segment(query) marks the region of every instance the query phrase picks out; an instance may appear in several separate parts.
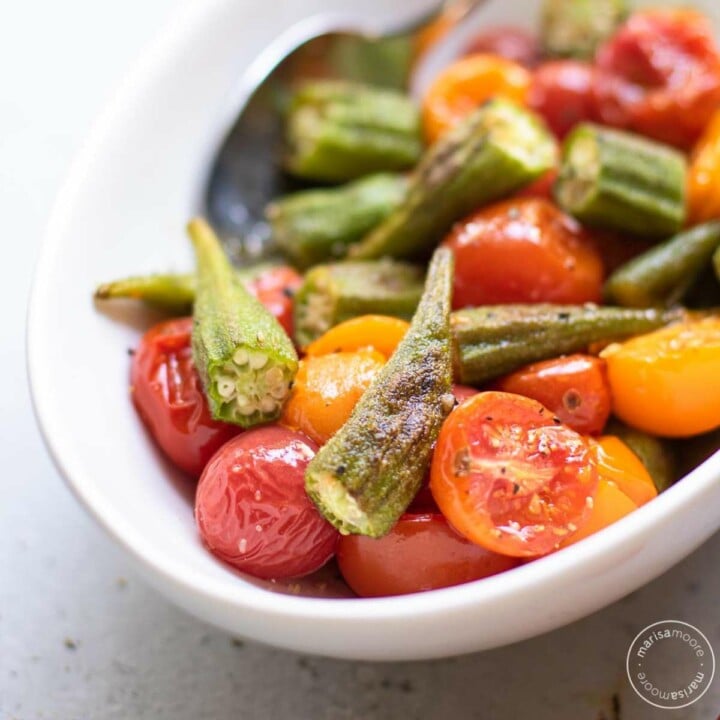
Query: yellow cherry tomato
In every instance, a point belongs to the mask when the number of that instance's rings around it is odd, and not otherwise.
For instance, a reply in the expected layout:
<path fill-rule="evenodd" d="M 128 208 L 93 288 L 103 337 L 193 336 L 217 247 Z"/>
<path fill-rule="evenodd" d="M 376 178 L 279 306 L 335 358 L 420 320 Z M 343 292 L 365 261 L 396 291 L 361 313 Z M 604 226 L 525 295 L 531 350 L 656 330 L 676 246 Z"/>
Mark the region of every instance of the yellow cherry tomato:
<path fill-rule="evenodd" d="M 645 466 L 635 453 L 619 437 L 607 435 L 596 438 L 595 451 L 599 477 L 612 482 L 639 507 L 657 496 L 657 490 L 651 476 Z"/>
<path fill-rule="evenodd" d="M 349 352 L 365 348 L 370 348 L 389 358 L 405 335 L 409 327 L 409 323 L 401 319 L 393 317 L 380 315 L 365 315 L 340 323 L 329 330 L 307 347 L 306 352 L 307 356 L 316 356 L 339 352 Z"/>

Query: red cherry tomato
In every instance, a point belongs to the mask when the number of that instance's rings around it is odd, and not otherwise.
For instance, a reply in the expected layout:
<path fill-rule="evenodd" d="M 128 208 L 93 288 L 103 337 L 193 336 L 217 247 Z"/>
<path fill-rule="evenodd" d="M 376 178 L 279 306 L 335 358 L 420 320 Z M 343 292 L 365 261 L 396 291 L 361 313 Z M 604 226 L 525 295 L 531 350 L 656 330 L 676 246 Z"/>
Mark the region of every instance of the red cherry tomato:
<path fill-rule="evenodd" d="M 466 400 L 478 394 L 478 390 L 472 387 L 458 384 L 454 384 L 452 390 L 454 396 L 458 405 L 462 404 Z"/>
<path fill-rule="evenodd" d="M 213 553 L 239 570 L 261 578 L 274 579 L 302 576 L 318 569 L 332 557 L 339 534 L 319 513 L 305 492 L 304 470 L 317 451 L 317 445 L 301 434 L 277 425 L 268 425 L 242 434 L 224 445 L 209 462 L 200 479 L 196 496 L 195 517 L 202 540 Z"/>
<path fill-rule="evenodd" d="M 136 409 L 157 443 L 174 464 L 189 474 L 198 478 L 207 462 L 217 449 L 240 431 L 238 427 L 213 420 L 201 387 L 201 382 L 193 363 L 190 342 L 192 318 L 182 318 L 160 323 L 146 332 L 133 356 L 131 366 L 131 395 Z"/>
<path fill-rule="evenodd" d="M 286 266 L 279 266 L 268 269 L 248 285 L 248 290 L 254 294 L 257 298 L 277 319 L 289 335 L 293 336 L 293 298 L 295 291 L 301 286 L 302 278 L 293 268 Z"/>
<path fill-rule="evenodd" d="M 464 53 L 468 55 L 480 53 L 493 54 L 529 67 L 534 67 L 538 62 L 540 55 L 540 49 L 538 41 L 535 35 L 521 28 L 513 27 L 497 27 L 476 35 Z"/>
<path fill-rule="evenodd" d="M 406 594 L 446 587 L 484 578 L 515 567 L 519 563 L 516 559 L 490 552 L 470 542 L 453 530 L 440 513 L 428 514 L 405 514 L 387 536 L 377 539 L 356 535 L 342 536 L 338 544 L 337 557 L 340 570 L 347 584 L 361 597 L 374 597 Z"/>
<path fill-rule="evenodd" d="M 712 27 L 707 19 L 695 11 L 684 9 L 655 9 L 636 13 L 598 50 L 595 89 L 596 106 L 602 123 L 627 129 L 682 148 L 688 148 L 696 141 L 720 102 L 720 56 L 714 42 Z"/>
<path fill-rule="evenodd" d="M 526 197 L 541 198 L 552 201 L 553 199 L 553 187 L 557 178 L 558 172 L 557 168 L 553 168 L 532 183 L 516 193 L 514 197 Z"/>
<path fill-rule="evenodd" d="M 518 394 L 536 400 L 546 407 L 564 423 L 579 433 L 588 434 L 598 434 L 603 430 L 611 410 L 611 396 L 605 360 L 588 355 L 576 354 L 529 365 L 497 381 L 494 387 L 501 391 Z"/>
<path fill-rule="evenodd" d="M 552 131 L 560 138 L 564 137 L 574 125 L 580 122 L 592 120 L 596 117 L 593 92 L 594 68 L 589 64 L 571 60 L 560 60 L 545 63 L 535 70 L 527 98 L 527 105 L 543 117 Z"/>
<path fill-rule="evenodd" d="M 554 419 L 552 413 L 536 401 L 517 395 L 499 392 L 483 392 L 467 401 L 448 416 L 442 427 L 431 466 L 431 490 L 440 509 L 451 524 L 468 539 L 491 551 L 518 557 L 539 556 L 555 550 L 561 541 L 582 525 L 589 516 L 597 483 L 597 472 L 588 441 L 577 433 Z"/>
<path fill-rule="evenodd" d="M 601 260 L 589 237 L 578 223 L 548 201 L 540 198 L 517 198 L 490 206 L 468 217 L 454 228 L 444 243 L 454 251 L 456 263 L 453 303 L 456 308 L 488 304 L 535 302 L 568 303 L 600 302 L 603 273 Z"/>

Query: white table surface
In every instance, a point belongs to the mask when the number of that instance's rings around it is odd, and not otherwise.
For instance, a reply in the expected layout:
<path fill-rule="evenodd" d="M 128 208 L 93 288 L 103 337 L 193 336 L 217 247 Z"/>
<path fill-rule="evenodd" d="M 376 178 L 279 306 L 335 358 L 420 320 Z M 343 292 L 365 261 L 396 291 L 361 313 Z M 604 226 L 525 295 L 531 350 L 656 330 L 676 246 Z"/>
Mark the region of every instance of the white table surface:
<path fill-rule="evenodd" d="M 444 661 L 386 664 L 354 663 L 304 657 L 235 640 L 172 607 L 131 573 L 123 556 L 77 505 L 51 464 L 35 427 L 26 384 L 24 361 L 25 302 L 43 228 L 57 187 L 96 114 L 129 63 L 175 9 L 178 0 L 126 0 L 122 3 L 85 0 L 28 0 L 3 3 L 0 12 L 0 203 L 2 227 L 0 367 L 3 383 L 0 438 L 0 720 L 148 719 L 302 719 L 481 718 L 485 720 L 618 720 L 671 717 L 692 720 L 716 720 L 720 708 L 720 679 L 699 703 L 674 715 L 644 705 L 628 687 L 623 666 L 629 642 L 641 628 L 657 620 L 675 617 L 700 627 L 720 652 L 720 534 L 659 580 L 608 609 L 552 634 L 496 651 Z M 621 705 L 620 716 L 613 709 L 613 695 Z"/>

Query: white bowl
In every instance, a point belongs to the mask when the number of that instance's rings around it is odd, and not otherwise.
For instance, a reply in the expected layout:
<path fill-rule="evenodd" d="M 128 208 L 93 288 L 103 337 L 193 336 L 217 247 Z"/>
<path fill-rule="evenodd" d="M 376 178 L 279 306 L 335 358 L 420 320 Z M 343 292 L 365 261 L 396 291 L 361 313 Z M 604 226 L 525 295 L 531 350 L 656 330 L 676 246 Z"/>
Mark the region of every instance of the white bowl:
<path fill-rule="evenodd" d="M 174 602 L 207 621 L 238 634 L 289 649 L 346 658 L 371 659 L 417 659 L 453 655 L 510 643 L 561 626 L 607 605 L 654 578 L 688 554 L 720 527 L 720 453 L 658 498 L 610 528 L 568 550 L 489 579 L 439 591 L 387 599 L 336 599 L 334 582 L 275 588 L 243 577 L 217 561 L 200 544 L 192 518 L 192 486 L 175 474 L 156 452 L 127 399 L 128 347 L 135 345 L 142 320 L 138 313 L 135 327 L 97 312 L 89 298 L 96 282 L 137 272 L 190 267 L 190 254 L 182 227 L 195 207 L 208 159 L 220 138 L 239 76 L 265 46 L 293 23 L 327 7 L 351 12 L 355 0 L 257 3 L 252 0 L 217 0 L 192 4 L 176 18 L 131 73 L 96 128 L 59 197 L 46 238 L 33 289 L 28 327 L 29 365 L 35 407 L 48 447 L 68 484 L 88 510 L 133 559 L 142 575 Z M 494 2 L 486 8 L 482 21 L 532 23 L 537 3 Z M 408 13 L 408 0 L 365 0 L 365 18 L 394 7 Z M 712 0 L 699 4 L 718 18 L 720 11 Z"/>

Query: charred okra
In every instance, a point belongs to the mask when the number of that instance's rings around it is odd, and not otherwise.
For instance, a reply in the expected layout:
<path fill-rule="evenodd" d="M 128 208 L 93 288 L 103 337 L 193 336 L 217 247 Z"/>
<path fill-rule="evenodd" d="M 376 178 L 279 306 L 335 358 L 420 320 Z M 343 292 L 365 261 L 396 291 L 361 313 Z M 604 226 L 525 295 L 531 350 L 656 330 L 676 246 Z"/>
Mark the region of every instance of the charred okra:
<path fill-rule="evenodd" d="M 430 265 L 424 293 L 407 334 L 371 386 L 361 398 L 348 421 L 318 453 L 306 469 L 306 489 L 322 514 L 342 532 L 380 537 L 389 531 L 416 494 L 422 482 L 434 444 L 444 419 L 453 407 L 450 315 L 453 259 L 450 250 L 441 249 L 436 252 Z"/>
<path fill-rule="evenodd" d="M 341 182 L 377 172 L 403 170 L 413 166 L 417 161 L 422 151 L 420 116 L 417 106 L 409 97 L 399 92 L 351 83 L 332 81 L 318 81 L 309 83 L 299 89 L 292 98 L 287 119 L 285 168 L 294 175 L 311 180 Z"/>
<path fill-rule="evenodd" d="M 619 339 L 651 331 L 683 317 L 683 311 L 639 310 L 591 305 L 565 306 L 543 304 L 487 306 L 456 311 L 452 317 L 456 375 L 462 383 L 480 384 L 530 363 L 585 349 L 591 343 Z"/>
<path fill-rule="evenodd" d="M 194 320 L 192 338 L 193 359 L 200 375 L 213 418 L 247 427 L 272 420 L 279 415 L 298 367 L 297 355 L 291 341 L 277 321 L 261 303 L 246 290 L 224 253 L 212 229 L 203 219 L 193 219 L 188 227 L 197 259 L 197 285 L 193 316 Z"/>
<path fill-rule="evenodd" d="M 360 239 L 388 216 L 401 202 L 407 187 L 407 180 L 404 176 L 384 173 L 370 176 L 338 188 L 302 191 L 276 200 L 267 207 L 266 216 L 271 226 L 274 240 L 283 253 L 297 265 L 304 268 L 344 256 L 349 245 Z"/>
<path fill-rule="evenodd" d="M 685 188 L 686 160 L 681 153 L 670 147 L 631 133 L 584 123 L 575 128 L 565 140 L 559 177 L 555 185 L 555 198 L 561 207 L 587 225 L 608 228 L 648 237 L 665 237 L 679 231 L 685 218 Z"/>
<path fill-rule="evenodd" d="M 553 57 L 570 57 L 590 60 L 594 58 L 595 52 L 599 45 L 611 35 L 628 14 L 627 0 L 544 0 L 541 16 L 541 42 L 546 55 Z"/>
<path fill-rule="evenodd" d="M 415 311 L 423 290 L 423 272 L 418 266 L 390 260 L 375 261 L 357 261 L 316 266 L 307 273 L 294 298 L 294 316 L 295 338 L 299 347 L 303 348 L 336 324 L 361 315 L 379 313 L 410 319 Z"/>
<path fill-rule="evenodd" d="M 358 244 L 350 248 L 350 256 L 359 259 L 369 259 L 385 257 L 408 258 L 426 257 L 456 220 L 485 204 L 504 196 L 528 184 L 552 167 L 555 159 L 555 142 L 540 120 L 533 114 L 509 101 L 496 99 L 488 102 L 439 139 L 427 152 L 410 178 L 408 190 L 403 201 L 397 209 Z"/>
<path fill-rule="evenodd" d="M 639 255 L 617 269 L 606 282 L 605 295 L 611 301 L 624 307 L 645 307 L 670 305 L 680 300 L 708 265 L 714 252 L 720 248 L 720 221 L 713 221 L 689 229 Z"/>

